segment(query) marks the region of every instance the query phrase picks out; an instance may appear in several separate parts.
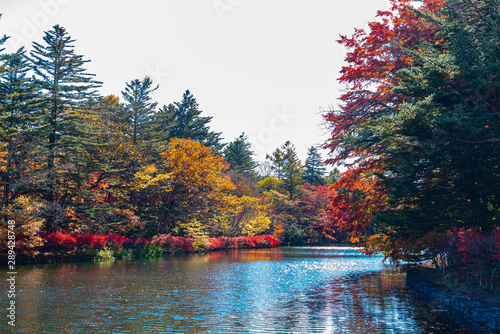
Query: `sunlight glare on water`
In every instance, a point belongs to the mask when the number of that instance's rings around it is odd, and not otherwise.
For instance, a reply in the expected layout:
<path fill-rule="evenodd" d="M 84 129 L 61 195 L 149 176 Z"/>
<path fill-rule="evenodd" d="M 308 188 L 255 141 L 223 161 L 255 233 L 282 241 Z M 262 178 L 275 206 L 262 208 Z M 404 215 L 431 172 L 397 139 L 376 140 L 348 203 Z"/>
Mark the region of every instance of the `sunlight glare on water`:
<path fill-rule="evenodd" d="M 18 319 L 16 329 L 19 333 L 448 333 L 460 330 L 458 326 L 412 298 L 406 292 L 404 271 L 382 264 L 382 256 L 368 257 L 351 247 L 284 247 L 272 249 L 219 251 L 205 254 L 174 256 L 165 259 L 122 262 L 22 266 L 18 276 Z"/>

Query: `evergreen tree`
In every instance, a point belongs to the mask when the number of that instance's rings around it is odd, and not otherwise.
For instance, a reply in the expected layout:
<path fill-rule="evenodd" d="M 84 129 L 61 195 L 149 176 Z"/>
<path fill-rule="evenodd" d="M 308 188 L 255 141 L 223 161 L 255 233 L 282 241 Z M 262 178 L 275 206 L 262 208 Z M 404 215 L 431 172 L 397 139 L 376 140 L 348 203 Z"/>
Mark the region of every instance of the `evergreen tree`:
<path fill-rule="evenodd" d="M 319 151 L 317 147 L 313 146 L 308 148 L 308 156 L 305 163 L 303 175 L 304 181 L 308 182 L 313 185 L 321 185 L 325 183 L 325 179 L 324 176 L 326 169 L 323 164 L 323 160 Z"/>
<path fill-rule="evenodd" d="M 171 130 L 170 135 L 171 138 L 187 138 L 198 141 L 212 148 L 215 152 L 220 152 L 224 146 L 221 142 L 220 133 L 210 131 L 208 124 L 212 119 L 212 116 L 208 116 L 204 117 L 200 116 L 202 111 L 198 109 L 199 106 L 196 100 L 188 89 L 184 94 L 181 102 L 175 102 L 175 124 Z"/>
<path fill-rule="evenodd" d="M 251 144 L 247 141 L 248 137 L 243 133 L 237 138 L 236 138 L 226 146 L 223 152 L 223 156 L 230 165 L 230 170 L 235 170 L 239 172 L 246 173 L 251 173 L 255 169 L 257 165 L 253 158 L 254 153 L 251 149 Z"/>
<path fill-rule="evenodd" d="M 108 95 L 100 98 L 96 101 L 98 105 L 97 107 L 104 116 L 113 124 L 120 128 L 123 135 L 129 135 L 133 132 L 130 129 L 131 127 L 129 119 L 129 113 L 125 106 L 120 101 L 118 96 L 112 95 Z"/>
<path fill-rule="evenodd" d="M 79 139 L 79 143 L 74 143 L 67 151 L 73 156 L 78 156 L 84 164 L 75 166 L 83 182 L 77 193 L 80 200 L 71 202 L 71 212 L 78 217 L 78 222 L 84 226 L 89 231 L 100 233 L 113 233 L 127 231 L 127 224 L 121 214 L 128 212 L 133 215 L 135 202 L 129 199 L 136 200 L 131 194 L 134 182 L 133 162 L 142 162 L 141 153 L 132 142 L 132 127 L 128 120 L 128 113 L 123 105 L 116 96 L 109 96 L 89 101 L 74 113 L 74 118 L 78 125 L 74 130 L 75 136 Z"/>
<path fill-rule="evenodd" d="M 1 47 L 9 37 L 5 35 L 1 37 L 0 38 L 0 56 L 3 56 L 2 52 L 4 51 L 4 48 L 1 48 Z M 0 12 L 0 20 L 2 15 Z M 0 69 L 1 71 L 1 66 L 2 66 L 0 62 Z"/>
<path fill-rule="evenodd" d="M 269 160 L 270 164 L 270 169 L 273 175 L 276 179 L 280 180 L 282 179 L 284 175 L 284 171 L 283 170 L 284 168 L 283 153 L 280 148 L 277 148 L 271 155 L 267 154 L 265 159 Z"/>
<path fill-rule="evenodd" d="M 130 125 L 133 149 L 131 153 L 132 158 L 129 178 L 132 179 L 135 174 L 139 171 L 142 166 L 139 157 L 142 152 L 148 152 L 156 150 L 151 145 L 153 141 L 152 129 L 154 126 L 154 116 L 157 106 L 157 102 L 152 99 L 152 94 L 159 86 L 153 87 L 153 83 L 150 77 L 146 76 L 143 80 L 136 79 L 126 84 L 125 90 L 121 92 L 123 97 L 126 102 L 124 106 L 127 113 L 127 121 Z M 130 192 L 131 203 L 134 205 L 139 201 L 138 194 L 133 188 Z"/>
<path fill-rule="evenodd" d="M 336 182 L 341 179 L 340 172 L 340 171 L 336 166 L 329 174 L 326 180 L 327 185 L 328 184 L 332 184 Z"/>
<path fill-rule="evenodd" d="M 0 78 L 0 143 L 5 150 L 2 154 L 0 173 L 2 180 L 2 198 L 0 204 L 0 212 L 22 189 L 21 178 L 26 179 L 28 172 L 28 156 L 31 152 L 27 151 L 31 140 L 37 133 L 39 129 L 40 118 L 38 93 L 39 87 L 27 75 L 31 68 L 22 48 L 15 53 L 3 56 L 5 62 L 2 66 L 2 70 Z M 23 178 L 21 173 L 25 174 Z"/>
<path fill-rule="evenodd" d="M 485 231 L 497 227 L 500 216 L 500 199 L 498 188 L 500 181 L 500 124 L 498 114 L 500 107 L 500 44 L 498 3 L 483 0 L 471 2 L 455 0 L 443 9 L 446 20 L 437 20 L 422 12 L 423 17 L 436 24 L 443 37 L 443 43 L 422 43 L 421 52 L 412 54 L 417 60 L 411 69 L 400 71 L 401 83 L 395 90 L 413 98 L 410 102 L 401 105 L 395 114 L 381 119 L 376 129 L 376 134 L 388 148 L 385 153 L 389 172 L 385 182 L 390 188 L 391 202 L 395 208 L 379 215 L 378 220 L 398 232 L 397 237 L 405 238 L 411 230 L 413 238 L 423 236 L 430 232 L 445 232 L 454 226 L 477 227 Z"/>
<path fill-rule="evenodd" d="M 176 124 L 175 116 L 176 108 L 172 103 L 167 106 L 163 106 L 158 112 L 153 115 L 149 134 L 150 142 L 156 147 L 158 152 L 162 152 L 167 148 L 168 144 L 169 138 L 171 138 L 171 132 L 177 123 Z"/>
<path fill-rule="evenodd" d="M 282 181 L 282 188 L 288 195 L 290 200 L 294 200 L 300 192 L 301 186 L 303 183 L 303 167 L 295 151 L 293 144 L 288 140 L 282 147 L 277 149 L 270 157 L 268 154 L 267 158 L 271 161 L 273 169 L 277 178 Z"/>
<path fill-rule="evenodd" d="M 133 144 L 137 145 L 139 139 L 145 139 L 149 136 L 148 129 L 151 125 L 155 111 L 157 106 L 157 102 L 153 101 L 151 95 L 159 86 L 153 87 L 153 83 L 150 77 L 146 76 L 142 81 L 136 79 L 126 84 L 125 90 L 121 92 L 123 97 L 126 102 L 125 107 L 128 114 L 128 121 L 132 127 L 132 132 Z"/>
<path fill-rule="evenodd" d="M 395 2 L 392 10 L 381 14 L 383 20 L 370 24 L 372 31 L 366 34 L 355 34 L 352 38 L 342 37 L 342 43 L 352 49 L 347 56 L 349 64 L 342 71 L 342 81 L 351 86 L 343 97 L 342 112 L 332 112 L 326 117 L 333 127 L 330 146 L 336 155 L 332 162 L 344 161 L 344 165 L 355 165 L 363 178 L 382 181 L 388 193 L 389 207 L 376 214 L 373 225 L 378 235 L 383 235 L 382 249 L 394 259 L 420 259 L 434 256 L 444 246 L 437 246 L 438 241 L 457 228 L 477 228 L 485 232 L 497 229 L 500 216 L 500 144 L 499 119 L 500 101 L 500 46 L 498 1 L 478 0 L 448 0 L 444 1 L 423 1 L 420 9 L 409 8 L 405 2 Z"/>
<path fill-rule="evenodd" d="M 78 156 L 70 156 L 68 149 L 77 149 L 73 146 L 81 141 L 72 132 L 78 125 L 73 117 L 73 111 L 80 106 L 86 100 L 95 96 L 95 89 L 101 84 L 92 79 L 94 75 L 86 73 L 83 65 L 89 60 L 83 60 L 83 56 L 75 54 L 73 41 L 64 28 L 56 24 L 51 31 L 45 32 L 44 45 L 34 42 L 31 57 L 34 73 L 41 86 L 45 103 L 45 115 L 43 124 L 42 135 L 46 141 L 45 146 L 47 157 L 47 178 L 44 196 L 48 204 L 46 210 L 47 222 L 46 226 L 49 231 L 55 229 L 54 222 L 75 195 L 75 190 L 81 187 L 82 178 L 80 174 L 75 172 L 75 167 L 78 163 L 85 164 L 83 161 L 77 162 Z"/>

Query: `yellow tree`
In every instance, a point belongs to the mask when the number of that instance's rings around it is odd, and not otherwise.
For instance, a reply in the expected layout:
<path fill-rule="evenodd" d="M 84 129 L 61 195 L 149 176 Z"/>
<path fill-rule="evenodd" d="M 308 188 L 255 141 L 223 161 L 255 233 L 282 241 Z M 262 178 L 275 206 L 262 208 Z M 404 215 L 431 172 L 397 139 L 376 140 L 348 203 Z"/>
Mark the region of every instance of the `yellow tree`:
<path fill-rule="evenodd" d="M 186 139 L 172 138 L 169 143 L 169 148 L 160 154 L 162 160 L 155 165 L 146 167 L 135 175 L 137 189 L 141 191 L 148 204 L 153 204 L 158 218 L 157 225 L 153 227 L 153 232 L 168 232 L 178 230 L 179 235 L 183 233 L 182 226 L 191 222 L 201 222 L 202 226 L 218 213 L 236 205 L 236 198 L 228 192 L 234 189 L 234 184 L 223 173 L 229 168 L 221 156 L 213 154 L 212 149 L 196 141 Z"/>
<path fill-rule="evenodd" d="M 269 206 L 262 203 L 264 201 L 260 198 L 249 196 L 241 196 L 236 199 L 233 206 L 228 207 L 225 211 L 214 217 L 210 222 L 210 227 L 213 233 L 222 234 L 229 236 L 237 236 L 244 235 L 253 236 L 264 232 L 270 228 L 271 221 L 266 212 Z"/>

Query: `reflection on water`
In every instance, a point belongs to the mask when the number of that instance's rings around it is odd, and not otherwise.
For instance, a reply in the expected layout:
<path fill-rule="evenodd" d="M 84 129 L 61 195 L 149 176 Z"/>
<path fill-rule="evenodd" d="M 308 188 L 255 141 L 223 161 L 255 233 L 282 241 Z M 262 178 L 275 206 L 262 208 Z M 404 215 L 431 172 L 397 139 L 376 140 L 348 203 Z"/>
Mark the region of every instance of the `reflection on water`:
<path fill-rule="evenodd" d="M 371 258 L 361 255 L 356 248 L 310 247 L 286 247 L 277 249 L 223 251 L 145 261 L 25 266 L 19 271 L 17 283 L 19 294 L 17 300 L 17 330 L 21 333 L 431 333 L 468 332 L 406 294 L 404 271 L 382 265 L 380 256 Z M 0 331 L 10 330 L 5 320 L 1 322 Z"/>

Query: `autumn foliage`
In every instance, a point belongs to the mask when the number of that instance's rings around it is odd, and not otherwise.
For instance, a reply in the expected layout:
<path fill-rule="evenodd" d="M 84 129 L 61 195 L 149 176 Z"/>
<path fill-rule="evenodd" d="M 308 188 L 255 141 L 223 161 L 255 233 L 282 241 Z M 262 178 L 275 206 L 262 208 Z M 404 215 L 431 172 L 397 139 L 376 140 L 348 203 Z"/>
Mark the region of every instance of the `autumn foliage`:
<path fill-rule="evenodd" d="M 447 252 L 448 272 L 460 278 L 474 283 L 475 284 L 485 286 L 492 290 L 496 290 L 500 289 L 500 276 L 496 274 L 500 263 L 500 228 L 490 233 L 486 233 L 474 228 L 467 230 L 462 228 L 455 231 L 449 235 L 448 240 L 449 240 Z"/>
<path fill-rule="evenodd" d="M 212 237 L 207 239 L 207 243 L 200 247 L 197 245 L 195 240 L 191 238 L 177 237 L 169 235 L 160 235 L 151 239 L 135 238 L 128 238 L 120 235 L 112 234 L 108 235 L 88 234 L 70 234 L 58 232 L 53 233 L 41 233 L 42 244 L 30 250 L 30 255 L 48 253 L 54 255 L 60 254 L 64 257 L 71 256 L 83 258 L 93 258 L 97 252 L 105 249 L 113 251 L 115 255 L 128 254 L 131 256 L 138 253 L 141 248 L 150 248 L 159 247 L 155 256 L 159 256 L 171 253 L 210 250 L 256 248 L 276 247 L 281 243 L 280 239 L 275 236 L 269 235 L 237 237 Z M 5 243 L 1 246 L 6 248 Z"/>
<path fill-rule="evenodd" d="M 388 207 L 387 200 L 388 196 L 380 179 L 374 172 L 381 169 L 374 167 L 368 171 L 364 168 L 354 168 L 345 172 L 340 180 L 329 186 L 330 200 L 328 207 L 328 216 L 333 232 L 345 232 L 348 236 L 348 240 L 354 243 L 365 241 L 377 233 L 372 223 L 375 213 L 383 210 Z"/>
<path fill-rule="evenodd" d="M 325 120 L 331 128 L 331 138 L 325 147 L 336 153 L 328 162 L 352 165 L 353 161 L 362 162 L 368 159 L 379 158 L 382 147 L 375 141 L 365 140 L 363 136 L 360 141 L 355 135 L 363 124 L 374 124 L 377 119 L 402 102 L 411 100 L 412 96 L 406 96 L 395 91 L 394 87 L 399 84 L 400 78 L 397 74 L 399 70 L 410 68 L 416 60 L 406 50 L 417 50 L 423 41 L 439 43 L 440 39 L 436 35 L 436 28 L 422 20 L 416 12 L 410 7 L 411 0 L 391 0 L 391 8 L 387 11 L 378 11 L 377 16 L 379 20 L 369 23 L 369 32 L 359 29 L 350 37 L 343 35 L 337 41 L 348 49 L 346 60 L 348 64 L 342 68 L 339 82 L 346 84 L 349 88 L 341 97 L 342 105 L 339 111 L 333 110 L 325 114 Z M 423 1 L 422 9 L 435 13 L 443 6 L 444 0 Z"/>
<path fill-rule="evenodd" d="M 325 117 L 332 135 L 326 146 L 334 155 L 328 162 L 348 167 L 340 180 L 328 189 L 332 191 L 329 213 L 331 232 L 347 232 L 351 241 L 363 241 L 369 252 L 381 251 L 394 262 L 432 260 L 441 271 L 451 270 L 457 272 L 458 264 L 465 266 L 469 276 L 483 277 L 476 282 L 497 290 L 498 267 L 496 242 L 500 209 L 498 186 L 499 182 L 499 98 L 500 59 L 498 32 L 500 17 L 497 3 L 489 1 L 427 0 L 418 3 L 406 0 L 391 0 L 391 9 L 377 12 L 377 21 L 369 23 L 369 31 L 357 29 L 352 36 L 341 36 L 339 43 L 348 48 L 345 65 L 338 80 L 348 87 L 340 99 L 340 108 L 326 113 Z"/>

